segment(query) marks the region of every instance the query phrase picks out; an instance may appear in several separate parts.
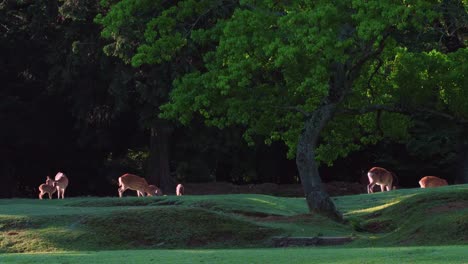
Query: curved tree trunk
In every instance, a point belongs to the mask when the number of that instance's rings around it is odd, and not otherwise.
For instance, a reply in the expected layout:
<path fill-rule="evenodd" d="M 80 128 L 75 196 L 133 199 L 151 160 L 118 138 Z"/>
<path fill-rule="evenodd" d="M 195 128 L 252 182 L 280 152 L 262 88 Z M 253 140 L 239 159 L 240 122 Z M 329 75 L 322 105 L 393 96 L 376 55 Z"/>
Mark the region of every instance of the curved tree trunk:
<path fill-rule="evenodd" d="M 307 202 L 310 212 L 315 212 L 326 215 L 333 219 L 340 221 L 342 220 L 342 215 L 336 208 L 333 202 L 325 190 L 320 177 L 317 163 L 315 159 L 315 150 L 319 136 L 324 127 L 332 117 L 334 111 L 337 106 L 333 104 L 325 105 L 316 110 L 311 116 L 306 119 L 304 129 L 301 134 L 298 144 L 296 156 L 296 162 Z"/>
<path fill-rule="evenodd" d="M 147 179 L 150 184 L 154 184 L 158 186 L 165 193 L 171 193 L 175 192 L 175 181 L 171 178 L 169 162 L 170 158 L 169 147 L 170 137 L 172 132 L 172 128 L 168 124 L 164 122 L 159 122 L 151 128 L 150 153 L 148 165 Z"/>

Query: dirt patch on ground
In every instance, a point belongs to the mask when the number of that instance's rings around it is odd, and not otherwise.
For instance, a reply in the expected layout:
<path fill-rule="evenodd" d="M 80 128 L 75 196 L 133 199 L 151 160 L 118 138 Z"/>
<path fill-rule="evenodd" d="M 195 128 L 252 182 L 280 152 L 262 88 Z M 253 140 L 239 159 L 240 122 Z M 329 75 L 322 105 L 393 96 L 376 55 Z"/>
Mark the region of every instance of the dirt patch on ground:
<path fill-rule="evenodd" d="M 242 215 L 249 218 L 253 219 L 257 222 L 275 222 L 294 223 L 300 221 L 305 222 L 314 220 L 311 214 L 304 214 L 289 216 L 270 214 L 259 212 L 236 211 L 233 211 L 234 213 Z"/>
<path fill-rule="evenodd" d="M 441 205 L 435 206 L 429 209 L 428 210 L 429 213 L 442 213 L 460 210 L 467 209 L 468 207 L 468 201 L 452 201 L 454 202 L 449 202 L 445 204 Z"/>
<path fill-rule="evenodd" d="M 391 231 L 392 223 L 391 221 L 390 221 L 372 221 L 367 223 L 361 228 L 364 230 L 371 233 L 381 233 L 388 232 L 390 229 Z"/>
<path fill-rule="evenodd" d="M 303 197 L 304 195 L 302 187 L 300 184 L 281 184 L 267 183 L 259 184 L 237 185 L 225 182 L 215 182 L 211 183 L 188 183 L 184 184 L 185 190 L 185 194 L 190 195 L 224 194 L 261 194 L 290 197 Z M 340 182 L 330 182 L 325 184 L 325 188 L 330 196 L 337 196 L 359 194 L 366 192 L 366 186 L 360 183 Z"/>
<path fill-rule="evenodd" d="M 308 214 L 300 214 L 302 215 L 286 216 L 277 216 L 273 215 L 259 219 L 258 218 L 259 221 L 274 222 L 282 222 L 291 223 L 301 221 L 309 221 L 313 220 L 312 215 Z"/>

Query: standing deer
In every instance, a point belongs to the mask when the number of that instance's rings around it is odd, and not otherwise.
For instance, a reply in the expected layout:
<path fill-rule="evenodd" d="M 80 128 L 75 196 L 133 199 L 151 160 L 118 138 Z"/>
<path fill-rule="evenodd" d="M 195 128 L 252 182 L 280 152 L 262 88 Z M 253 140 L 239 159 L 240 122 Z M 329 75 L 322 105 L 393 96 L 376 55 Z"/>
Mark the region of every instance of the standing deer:
<path fill-rule="evenodd" d="M 157 187 L 153 185 L 153 186 L 157 188 L 155 189 L 149 185 L 145 179 L 136 175 L 130 174 L 127 173 L 119 177 L 118 181 L 119 183 L 119 187 L 118 191 L 119 193 L 119 197 L 122 197 L 123 192 L 129 189 L 137 191 L 137 193 L 138 197 L 143 196 L 145 196 L 145 192 L 146 193 L 151 196 L 156 193 L 158 188 Z"/>
<path fill-rule="evenodd" d="M 184 186 L 182 184 L 178 184 L 176 187 L 176 195 L 178 196 L 182 196 L 184 193 Z"/>
<path fill-rule="evenodd" d="M 369 170 L 367 176 L 368 174 L 369 183 L 367 187 L 368 194 L 369 193 L 374 193 L 373 188 L 376 184 L 380 185 L 382 193 L 384 190 L 389 191 L 396 188 L 393 185 L 393 174 L 387 170 L 383 168 L 379 167 L 374 167 Z"/>
<path fill-rule="evenodd" d="M 65 174 L 61 172 L 58 172 L 55 177 L 55 181 L 54 181 L 58 194 L 58 199 L 62 198 L 63 200 L 64 198 L 65 191 L 69 183 L 69 181 Z"/>
<path fill-rule="evenodd" d="M 424 176 L 419 182 L 419 186 L 420 184 L 421 188 L 427 188 L 434 187 L 447 186 L 448 184 L 448 182 L 444 179 L 434 176 Z"/>
<path fill-rule="evenodd" d="M 43 199 L 43 196 L 47 193 L 49 197 L 49 199 L 52 199 L 52 195 L 54 194 L 56 190 L 55 183 L 49 176 L 47 176 L 46 183 L 41 184 L 39 187 L 39 191 L 40 191 L 39 195 L 39 199 Z"/>

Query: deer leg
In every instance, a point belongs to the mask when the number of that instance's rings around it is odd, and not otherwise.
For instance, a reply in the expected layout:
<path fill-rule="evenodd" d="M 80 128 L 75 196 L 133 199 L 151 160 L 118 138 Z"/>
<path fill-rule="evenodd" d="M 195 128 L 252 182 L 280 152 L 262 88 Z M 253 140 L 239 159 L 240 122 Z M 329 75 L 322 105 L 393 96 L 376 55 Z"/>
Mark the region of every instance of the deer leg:
<path fill-rule="evenodd" d="M 42 199 L 42 197 L 43 193 L 41 191 L 39 194 L 39 199 L 43 200 Z"/>
<path fill-rule="evenodd" d="M 122 199 L 123 192 L 128 188 L 126 188 L 123 186 L 118 189 L 120 199 L 121 197 Z"/>
<path fill-rule="evenodd" d="M 381 191 L 382 192 L 386 191 L 385 190 L 386 185 L 385 187 L 385 185 L 380 185 Z"/>
<path fill-rule="evenodd" d="M 373 190 L 374 185 L 375 187 L 375 183 L 371 182 L 367 187 L 368 191 L 368 194 L 371 193 L 375 192 Z"/>

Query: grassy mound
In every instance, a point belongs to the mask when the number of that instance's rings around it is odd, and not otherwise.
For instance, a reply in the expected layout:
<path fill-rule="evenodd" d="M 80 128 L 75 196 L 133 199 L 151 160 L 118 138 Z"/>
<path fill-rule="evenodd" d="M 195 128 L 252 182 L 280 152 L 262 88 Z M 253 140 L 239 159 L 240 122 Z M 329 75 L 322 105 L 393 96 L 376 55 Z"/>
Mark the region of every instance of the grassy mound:
<path fill-rule="evenodd" d="M 322 216 L 308 213 L 304 198 L 288 198 L 254 194 L 182 196 L 106 198 L 89 197 L 60 200 L 0 199 L 0 252 L 44 252 L 123 249 L 190 248 L 271 247 L 271 236 L 353 236 L 357 239 L 349 247 L 364 247 L 409 245 L 413 246 L 430 245 L 468 245 L 468 184 L 431 189 L 410 189 L 379 193 L 333 197 L 334 201 L 347 220 L 346 224 L 334 222 Z"/>
<path fill-rule="evenodd" d="M 468 189 L 466 185 L 459 186 L 455 186 L 432 189 L 402 190 L 399 192 L 376 194 L 374 196 L 380 195 L 382 199 L 387 198 L 388 202 L 382 206 L 376 206 L 377 210 L 364 210 L 358 211 L 358 217 L 350 217 L 350 221 L 358 231 L 365 233 L 373 233 L 369 240 L 360 241 L 366 243 L 377 244 L 381 246 L 398 245 L 459 245 L 468 244 Z"/>
<path fill-rule="evenodd" d="M 25 252 L 46 251 L 131 249 L 154 248 L 176 248 L 208 247 L 212 248 L 244 246 L 254 245 L 258 246 L 265 242 L 265 238 L 275 233 L 274 229 L 262 227 L 250 222 L 202 209 L 192 208 L 142 208 L 138 207 L 125 210 L 104 212 L 100 214 L 24 217 L 9 218 L 3 217 L 0 221 L 0 229 L 2 233 L 0 240 L 0 252 Z"/>

